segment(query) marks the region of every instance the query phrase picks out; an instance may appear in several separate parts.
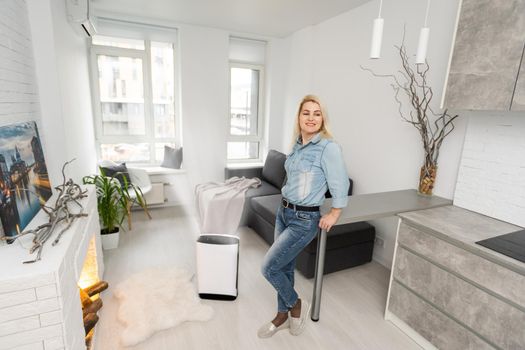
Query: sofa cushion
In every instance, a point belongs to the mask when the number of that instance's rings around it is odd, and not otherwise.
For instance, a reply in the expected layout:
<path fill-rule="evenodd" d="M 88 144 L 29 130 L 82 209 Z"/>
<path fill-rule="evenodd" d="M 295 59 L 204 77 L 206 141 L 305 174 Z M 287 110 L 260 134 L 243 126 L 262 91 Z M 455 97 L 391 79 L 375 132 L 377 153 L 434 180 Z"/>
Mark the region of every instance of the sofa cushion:
<path fill-rule="evenodd" d="M 272 185 L 264 181 L 262 181 L 260 186 L 256 188 L 251 188 L 246 191 L 245 196 L 245 201 L 249 201 L 251 198 L 258 197 L 264 198 L 265 196 L 276 195 L 280 195 L 280 190 Z"/>
<path fill-rule="evenodd" d="M 286 174 L 284 164 L 286 160 L 286 155 L 274 150 L 270 150 L 268 153 L 262 172 L 263 179 L 273 185 L 279 189 L 281 189 L 283 185 Z"/>
<path fill-rule="evenodd" d="M 120 182 L 121 186 L 129 186 L 131 183 L 129 172 L 125 162 L 121 163 L 121 164 L 104 161 L 104 163 L 99 165 L 101 172 L 104 176 L 116 178 Z"/>
<path fill-rule="evenodd" d="M 275 225 L 276 213 L 282 197 L 279 193 L 278 195 L 273 195 L 269 196 L 252 198 L 251 201 L 251 206 L 256 213 L 269 223 L 270 223 L 274 226 Z"/>
<path fill-rule="evenodd" d="M 178 148 L 174 148 L 166 145 L 164 147 L 164 156 L 163 161 L 160 166 L 163 167 L 176 169 L 180 169 L 183 159 L 183 151 L 182 147 Z"/>

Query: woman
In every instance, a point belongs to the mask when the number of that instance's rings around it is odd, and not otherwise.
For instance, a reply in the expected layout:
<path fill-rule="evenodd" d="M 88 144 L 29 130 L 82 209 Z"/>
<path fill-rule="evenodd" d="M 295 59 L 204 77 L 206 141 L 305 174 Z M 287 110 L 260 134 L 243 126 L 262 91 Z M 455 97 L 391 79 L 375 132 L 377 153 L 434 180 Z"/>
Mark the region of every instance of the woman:
<path fill-rule="evenodd" d="M 312 95 L 307 95 L 302 100 L 298 110 L 294 138 L 296 142 L 285 163 L 287 178 L 286 184 L 282 189 L 283 200 L 277 212 L 275 228 L 275 240 L 265 256 L 262 267 L 262 273 L 277 291 L 278 297 L 278 312 L 274 319 L 261 327 L 257 335 L 262 338 L 270 337 L 278 331 L 289 327 L 291 335 L 298 335 L 303 331 L 310 307 L 309 303 L 299 297 L 294 289 L 294 270 L 297 255 L 314 239 L 319 228 L 329 231 L 339 218 L 342 208 L 346 206 L 349 181 L 340 148 L 333 140 L 327 126 L 327 117 L 318 98 Z M 332 209 L 321 217 L 319 207 L 323 202 L 328 188 L 332 196 Z"/>

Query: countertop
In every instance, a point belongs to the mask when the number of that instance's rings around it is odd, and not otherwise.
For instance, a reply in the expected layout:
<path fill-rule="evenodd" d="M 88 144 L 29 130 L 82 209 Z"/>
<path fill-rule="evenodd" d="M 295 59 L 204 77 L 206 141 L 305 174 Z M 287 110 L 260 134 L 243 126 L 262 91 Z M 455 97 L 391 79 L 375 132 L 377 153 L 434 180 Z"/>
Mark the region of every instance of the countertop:
<path fill-rule="evenodd" d="M 429 209 L 402 213 L 397 215 L 410 224 L 452 244 L 510 269 L 520 274 L 525 275 L 525 263 L 484 247 L 474 242 L 521 230 L 523 228 L 474 212 L 452 205 L 448 205 Z"/>

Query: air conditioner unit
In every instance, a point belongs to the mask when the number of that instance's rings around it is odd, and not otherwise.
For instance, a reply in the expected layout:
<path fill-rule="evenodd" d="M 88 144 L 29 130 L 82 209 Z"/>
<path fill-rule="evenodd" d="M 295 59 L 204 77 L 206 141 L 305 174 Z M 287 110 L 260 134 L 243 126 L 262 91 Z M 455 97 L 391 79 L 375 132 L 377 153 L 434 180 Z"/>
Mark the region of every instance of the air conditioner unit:
<path fill-rule="evenodd" d="M 95 20 L 90 14 L 90 0 L 66 0 L 68 20 L 73 24 L 76 30 L 90 37 L 96 34 L 96 29 Z"/>

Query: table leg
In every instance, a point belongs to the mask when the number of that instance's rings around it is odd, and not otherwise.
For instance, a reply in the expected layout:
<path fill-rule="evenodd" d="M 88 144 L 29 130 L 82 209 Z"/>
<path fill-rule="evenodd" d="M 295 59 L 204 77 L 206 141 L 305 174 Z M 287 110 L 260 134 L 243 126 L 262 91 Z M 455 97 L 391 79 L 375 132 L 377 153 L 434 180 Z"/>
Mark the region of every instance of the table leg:
<path fill-rule="evenodd" d="M 318 236 L 317 254 L 316 259 L 316 264 L 314 284 L 314 288 L 312 301 L 312 305 L 311 320 L 317 322 L 319 319 L 321 298 L 324 267 L 326 246 L 326 240 L 327 234 L 325 230 L 321 230 Z"/>

